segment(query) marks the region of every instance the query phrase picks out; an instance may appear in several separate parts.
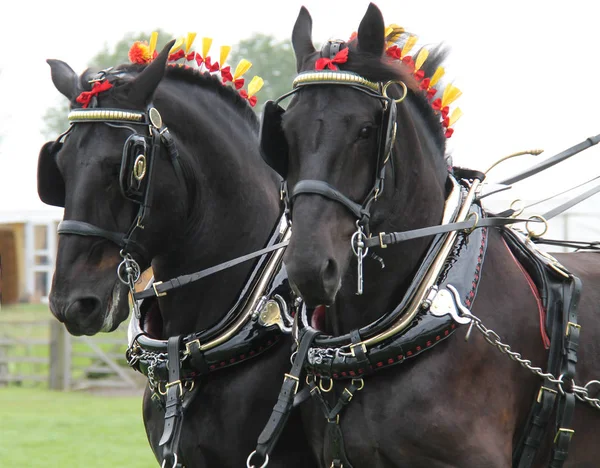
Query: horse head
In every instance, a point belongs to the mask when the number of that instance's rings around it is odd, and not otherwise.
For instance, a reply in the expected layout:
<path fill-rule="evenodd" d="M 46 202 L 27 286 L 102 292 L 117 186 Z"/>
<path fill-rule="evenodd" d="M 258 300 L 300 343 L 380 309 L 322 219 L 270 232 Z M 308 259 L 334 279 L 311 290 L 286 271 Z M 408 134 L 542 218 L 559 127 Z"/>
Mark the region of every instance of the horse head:
<path fill-rule="evenodd" d="M 413 73 L 414 69 L 402 61 L 393 59 L 387 52 L 386 45 L 397 32 L 387 33 L 381 12 L 371 3 L 356 32 L 349 41 L 329 41 L 319 52 L 314 48 L 311 38 L 312 20 L 307 10 L 302 8 L 295 24 L 292 39 L 299 74 L 294 82 L 293 97 L 286 111 L 272 103 L 266 105 L 263 128 L 263 150 L 265 159 L 287 179 L 286 194 L 293 226 L 292 238 L 285 255 L 285 262 L 290 278 L 309 305 L 332 304 L 343 290 L 352 298 L 356 290 L 357 270 L 349 267 L 357 257 L 356 249 L 359 240 L 379 231 L 416 228 L 434 224 L 441 219 L 448 169 L 443 158 L 445 143 L 443 127 Z M 380 254 L 385 261 L 387 277 L 398 283 L 412 270 L 428 244 L 421 239 Z M 381 294 L 379 263 L 365 257 L 365 294 Z M 443 51 L 433 52 L 424 66 L 426 77 L 443 57 Z"/>
<path fill-rule="evenodd" d="M 59 229 L 58 255 L 50 299 L 51 312 L 65 324 L 71 333 L 92 335 L 100 331 L 111 332 L 128 316 L 128 302 L 129 280 L 125 267 L 134 268 L 131 274 L 137 276 L 164 247 L 166 241 L 182 229 L 188 210 L 185 186 L 178 164 L 159 141 L 161 127 L 160 116 L 155 109 L 148 112 L 155 91 L 164 76 L 170 43 L 150 65 L 136 72 L 114 69 L 95 74 L 88 70 L 79 77 L 64 61 L 48 60 L 54 86 L 71 101 L 70 129 L 56 141 L 45 144 L 40 153 L 38 169 L 38 193 L 45 203 L 64 207 L 64 220 Z M 126 257 L 130 261 L 117 273 L 117 269 Z M 149 216 L 150 210 L 163 213 L 163 216 Z M 152 179 L 160 172 L 160 184 Z"/>

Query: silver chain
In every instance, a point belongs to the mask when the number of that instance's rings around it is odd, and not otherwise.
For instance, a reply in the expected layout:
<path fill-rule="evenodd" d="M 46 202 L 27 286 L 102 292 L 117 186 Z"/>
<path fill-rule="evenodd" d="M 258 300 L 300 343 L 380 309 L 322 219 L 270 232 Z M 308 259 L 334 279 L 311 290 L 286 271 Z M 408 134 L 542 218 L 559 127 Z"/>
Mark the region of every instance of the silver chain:
<path fill-rule="evenodd" d="M 471 313 L 463 307 L 458 308 L 460 314 L 471 319 L 470 325 L 466 335 L 465 340 L 469 339 L 473 326 L 483 334 L 485 340 L 511 359 L 538 376 L 556 384 L 561 394 L 565 394 L 563 375 L 556 377 L 551 373 L 544 372 L 542 368 L 533 365 L 531 361 L 523 358 L 521 354 L 512 350 L 509 344 L 503 343 L 500 336 L 494 331 L 488 328 L 482 323 L 481 319 Z M 600 380 L 591 380 L 583 386 L 576 385 L 573 379 L 570 389 L 565 390 L 574 394 L 576 398 L 583 402 L 586 402 L 595 408 L 600 410 L 600 398 L 595 398 L 590 396 L 591 387 L 597 384 L 598 390 L 596 394 L 600 393 Z"/>

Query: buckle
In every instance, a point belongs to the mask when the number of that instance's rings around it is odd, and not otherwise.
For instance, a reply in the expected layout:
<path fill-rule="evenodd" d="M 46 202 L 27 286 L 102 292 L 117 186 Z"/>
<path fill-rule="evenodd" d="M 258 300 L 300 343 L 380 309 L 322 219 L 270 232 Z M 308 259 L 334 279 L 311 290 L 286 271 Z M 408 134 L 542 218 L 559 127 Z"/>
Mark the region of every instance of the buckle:
<path fill-rule="evenodd" d="M 556 434 L 554 440 L 554 444 L 556 444 L 560 434 L 563 433 L 564 433 L 568 434 L 569 440 L 570 441 L 575 431 L 572 429 L 563 428 L 559 428 L 559 429 Z"/>
<path fill-rule="evenodd" d="M 185 350 L 184 354 L 189 355 L 191 355 L 191 350 L 190 348 L 192 344 L 197 343 L 198 349 L 199 351 L 201 346 L 199 339 L 195 339 L 185 344 Z"/>
<path fill-rule="evenodd" d="M 361 347 L 364 353 L 367 353 L 367 348 L 365 343 L 363 342 L 359 342 L 361 343 L 356 343 L 352 344 L 349 346 L 351 353 L 353 357 L 356 357 L 355 350 L 354 352 L 354 347 L 358 346 L 362 346 Z"/>
<path fill-rule="evenodd" d="M 570 329 L 571 327 L 579 329 L 581 329 L 581 325 L 568 321 L 565 334 L 565 336 L 569 336 L 570 334 Z"/>
<path fill-rule="evenodd" d="M 541 386 L 537 396 L 537 402 L 540 403 L 541 403 L 542 399 L 542 395 L 544 391 L 547 391 L 555 394 L 559 393 L 555 390 L 544 386 Z"/>
<path fill-rule="evenodd" d="M 177 380 L 177 381 L 167 383 L 165 386 L 165 393 L 168 393 L 168 390 L 169 388 L 177 385 L 179 387 L 180 395 L 181 396 L 183 396 L 183 386 L 181 380 Z"/>
<path fill-rule="evenodd" d="M 166 296 L 167 294 L 167 292 L 159 293 L 156 287 L 164 283 L 161 281 L 160 281 L 152 284 L 152 287 L 155 293 L 156 297 Z"/>
<path fill-rule="evenodd" d="M 379 240 L 380 246 L 382 249 L 387 248 L 387 246 L 383 241 L 383 236 L 387 233 L 383 232 L 380 232 L 378 236 L 379 236 Z"/>
<path fill-rule="evenodd" d="M 285 380 L 285 379 L 289 378 L 293 380 L 295 380 L 295 384 L 294 395 L 297 393 L 299 386 L 299 378 L 290 374 L 286 373 L 284 375 L 284 382 Z"/>

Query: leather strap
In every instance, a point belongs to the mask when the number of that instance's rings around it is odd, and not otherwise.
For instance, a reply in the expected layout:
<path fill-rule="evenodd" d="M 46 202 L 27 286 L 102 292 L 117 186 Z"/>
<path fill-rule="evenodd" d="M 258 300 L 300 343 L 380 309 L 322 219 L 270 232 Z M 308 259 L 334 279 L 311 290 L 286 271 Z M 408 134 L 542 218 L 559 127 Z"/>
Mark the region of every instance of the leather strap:
<path fill-rule="evenodd" d="M 183 391 L 183 385 L 180 379 L 180 347 L 182 336 L 178 335 L 169 338 L 167 355 L 168 363 L 168 371 L 169 379 L 166 388 L 167 393 L 165 406 L 164 427 L 162 436 L 159 442 L 159 446 L 163 446 L 163 460 L 168 463 L 175 465 L 176 452 L 178 447 L 181 430 L 183 413 L 182 409 Z"/>
<path fill-rule="evenodd" d="M 357 219 L 362 219 L 366 216 L 368 219 L 370 213 L 361 205 L 351 200 L 326 182 L 318 180 L 310 180 L 306 179 L 299 182 L 295 185 L 290 196 L 291 201 L 300 194 L 317 194 L 339 203 L 346 207 Z"/>
<path fill-rule="evenodd" d="M 283 384 L 278 399 L 267 424 L 259 436 L 257 443 L 256 454 L 265 461 L 274 448 L 282 432 L 289 417 L 293 405 L 293 401 L 298 389 L 300 378 L 304 363 L 311 345 L 315 338 L 320 332 L 313 329 L 309 329 L 302 335 L 293 364 L 289 373 L 285 375 Z"/>
<path fill-rule="evenodd" d="M 441 225 L 433 226 L 407 231 L 388 233 L 382 233 L 378 236 L 365 239 L 364 243 L 367 248 L 390 245 L 414 239 L 436 235 L 453 231 L 468 230 L 485 227 L 497 227 L 504 226 L 521 222 L 543 222 L 535 219 L 506 218 L 500 217 L 489 217 L 489 218 L 469 220 Z"/>
<path fill-rule="evenodd" d="M 181 287 L 221 271 L 261 256 L 265 254 L 285 247 L 289 244 L 289 240 L 281 242 L 251 253 L 194 273 L 180 276 L 165 282 L 159 283 L 155 283 L 152 288 L 141 291 L 134 294 L 134 299 L 139 300 L 154 296 L 158 296 L 163 294 L 170 290 Z"/>

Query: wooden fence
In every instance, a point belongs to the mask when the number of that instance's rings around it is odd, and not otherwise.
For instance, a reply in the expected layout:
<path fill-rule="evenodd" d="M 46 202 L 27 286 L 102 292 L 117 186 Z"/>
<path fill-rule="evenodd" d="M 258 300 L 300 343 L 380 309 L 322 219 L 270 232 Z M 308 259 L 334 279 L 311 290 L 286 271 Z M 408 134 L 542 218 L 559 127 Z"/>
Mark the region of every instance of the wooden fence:
<path fill-rule="evenodd" d="M 112 334 L 102 334 L 92 337 L 72 337 L 66 330 L 64 326 L 55 320 L 48 320 L 0 322 L 0 386 L 13 385 L 47 385 L 50 389 L 63 390 L 80 390 L 94 388 L 129 389 L 142 389 L 146 379 L 129 368 L 125 360 L 126 340 L 126 323 Z"/>

